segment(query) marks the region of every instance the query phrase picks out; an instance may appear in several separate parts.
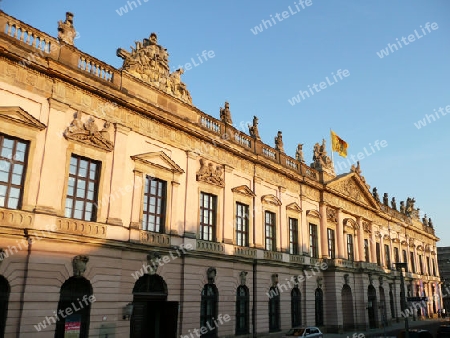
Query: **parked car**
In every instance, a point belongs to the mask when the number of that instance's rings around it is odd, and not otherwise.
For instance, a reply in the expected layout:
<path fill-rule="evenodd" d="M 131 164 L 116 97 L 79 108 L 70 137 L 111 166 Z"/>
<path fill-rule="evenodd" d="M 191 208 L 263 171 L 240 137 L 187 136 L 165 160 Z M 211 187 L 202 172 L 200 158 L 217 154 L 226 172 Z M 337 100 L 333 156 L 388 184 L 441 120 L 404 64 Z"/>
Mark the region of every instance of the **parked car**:
<path fill-rule="evenodd" d="M 428 330 L 418 329 L 412 329 L 408 330 L 409 334 L 409 338 L 433 338 L 433 336 Z M 402 330 L 397 336 L 397 338 L 405 338 L 405 330 Z"/>
<path fill-rule="evenodd" d="M 283 337 L 299 337 L 318 338 L 323 338 L 323 334 L 318 327 L 296 327 L 295 328 L 291 328 Z"/>
<path fill-rule="evenodd" d="M 441 325 L 438 329 L 437 331 L 436 338 L 450 338 L 450 325 Z"/>

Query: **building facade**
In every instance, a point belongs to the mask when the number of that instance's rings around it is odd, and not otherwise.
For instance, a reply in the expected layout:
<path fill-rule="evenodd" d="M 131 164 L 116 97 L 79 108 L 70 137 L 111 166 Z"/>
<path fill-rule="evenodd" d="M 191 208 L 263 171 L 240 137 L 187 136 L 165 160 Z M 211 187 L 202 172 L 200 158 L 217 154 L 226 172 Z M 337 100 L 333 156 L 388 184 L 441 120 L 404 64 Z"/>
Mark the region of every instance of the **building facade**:
<path fill-rule="evenodd" d="M 442 282 L 442 294 L 443 308 L 445 308 L 447 313 L 446 316 L 448 316 L 448 311 L 450 311 L 450 247 L 437 247 L 437 256 L 438 262 L 439 272 Z"/>
<path fill-rule="evenodd" d="M 75 31 L 71 12 L 58 24 L 58 39 L 48 35 L 0 11 L 0 303 L 0 337 L 97 337 L 208 337 L 255 336 L 284 331 L 294 325 L 315 325 L 330 333 L 389 325 L 400 318 L 405 305 L 400 302 L 400 275 L 393 263 L 406 262 L 405 281 L 407 296 L 427 299 L 414 309 L 414 316 L 434 316 L 441 307 L 434 228 L 427 218 L 420 219 L 412 197 L 398 206 L 367 185 L 358 162 L 348 173 L 336 176 L 324 142 L 315 144 L 312 164 L 306 165 L 301 144 L 293 158 L 285 154 L 281 132 L 276 133 L 274 147 L 260 140 L 257 116 L 246 133 L 234 127 L 228 102 L 220 110 L 219 120 L 195 108 L 186 85 L 181 81 L 182 69 L 169 73 L 167 50 L 160 45 L 155 34 L 137 43 L 131 51 L 119 49 L 116 54 L 125 60 L 119 70 L 77 49 L 74 44 Z"/>

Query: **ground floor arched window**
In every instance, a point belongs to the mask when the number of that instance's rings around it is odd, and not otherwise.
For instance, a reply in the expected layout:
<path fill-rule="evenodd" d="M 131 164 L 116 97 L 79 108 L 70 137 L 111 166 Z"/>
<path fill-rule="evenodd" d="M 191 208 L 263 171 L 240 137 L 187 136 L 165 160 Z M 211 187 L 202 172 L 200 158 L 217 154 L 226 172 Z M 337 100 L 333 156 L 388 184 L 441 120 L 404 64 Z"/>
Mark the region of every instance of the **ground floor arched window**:
<path fill-rule="evenodd" d="M 316 326 L 320 326 L 324 325 L 323 306 L 323 292 L 321 288 L 317 288 L 315 292 L 315 324 Z"/>
<path fill-rule="evenodd" d="M 206 284 L 202 290 L 201 299 L 201 311 L 200 322 L 201 328 L 208 328 L 208 333 L 200 335 L 203 338 L 213 338 L 217 337 L 217 329 L 216 325 L 214 321 L 217 317 L 218 313 L 218 292 L 217 287 L 213 284 Z"/>
<path fill-rule="evenodd" d="M 247 286 L 242 285 L 238 287 L 236 297 L 236 335 L 249 334 L 249 291 Z"/>
<path fill-rule="evenodd" d="M 294 287 L 291 292 L 291 324 L 293 327 L 298 326 L 300 326 L 302 322 L 301 319 L 301 293 L 298 287 Z"/>
<path fill-rule="evenodd" d="M 275 332 L 280 330 L 281 329 L 280 322 L 280 296 L 279 291 L 277 287 L 271 287 L 268 293 L 272 296 L 269 300 L 269 331 L 271 332 Z"/>
<path fill-rule="evenodd" d="M 60 299 L 58 305 L 58 307 L 55 334 L 55 338 L 62 338 L 70 336 L 72 334 L 80 338 L 87 338 L 89 334 L 90 314 L 91 305 L 95 300 L 91 283 L 83 277 L 75 277 L 75 276 L 68 279 L 62 286 L 60 292 Z M 56 317 L 47 317 L 51 320 Z"/>
<path fill-rule="evenodd" d="M 10 292 L 10 287 L 8 281 L 2 276 L 0 276 L 0 338 L 3 338 L 4 336 L 5 329 L 8 309 L 8 304 Z"/>

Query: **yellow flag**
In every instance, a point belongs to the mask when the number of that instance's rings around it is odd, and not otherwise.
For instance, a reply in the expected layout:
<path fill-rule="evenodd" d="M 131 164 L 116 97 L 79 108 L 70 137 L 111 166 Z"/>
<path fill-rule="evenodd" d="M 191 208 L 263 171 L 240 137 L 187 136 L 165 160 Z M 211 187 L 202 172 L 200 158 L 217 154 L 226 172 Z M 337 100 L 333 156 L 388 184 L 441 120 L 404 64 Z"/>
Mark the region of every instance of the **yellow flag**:
<path fill-rule="evenodd" d="M 347 157 L 347 152 L 348 144 L 342 139 L 332 131 L 331 130 L 332 149 L 332 151 L 334 151 L 338 152 L 339 155 L 343 157 Z"/>

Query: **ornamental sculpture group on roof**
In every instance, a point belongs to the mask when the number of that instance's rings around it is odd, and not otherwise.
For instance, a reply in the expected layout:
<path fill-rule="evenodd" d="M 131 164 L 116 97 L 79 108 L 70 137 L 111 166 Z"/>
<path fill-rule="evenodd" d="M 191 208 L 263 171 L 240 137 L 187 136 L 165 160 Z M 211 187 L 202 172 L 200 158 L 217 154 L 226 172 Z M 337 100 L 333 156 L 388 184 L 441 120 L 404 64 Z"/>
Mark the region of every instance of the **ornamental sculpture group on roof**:
<path fill-rule="evenodd" d="M 167 49 L 158 44 L 156 33 L 151 33 L 149 38 L 142 41 L 135 41 L 136 47 L 131 47 L 131 52 L 119 48 L 116 55 L 124 59 L 122 69 L 131 75 L 187 103 L 192 105 L 192 99 L 186 86 L 181 80 L 181 76 L 184 72 L 182 68 L 178 69 L 170 74 L 169 62 Z"/>

